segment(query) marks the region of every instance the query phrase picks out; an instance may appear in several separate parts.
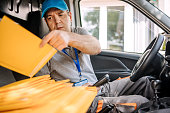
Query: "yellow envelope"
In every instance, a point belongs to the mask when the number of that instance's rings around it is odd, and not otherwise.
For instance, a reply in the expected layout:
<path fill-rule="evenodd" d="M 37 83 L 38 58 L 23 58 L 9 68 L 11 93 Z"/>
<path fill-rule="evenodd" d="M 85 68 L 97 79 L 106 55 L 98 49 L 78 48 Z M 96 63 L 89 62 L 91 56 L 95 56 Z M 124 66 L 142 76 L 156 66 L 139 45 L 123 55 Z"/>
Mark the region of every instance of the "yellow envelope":
<path fill-rule="evenodd" d="M 22 74 L 27 76 L 32 77 L 44 66 L 57 51 L 56 49 L 51 46 L 47 44 L 42 48 L 39 47 L 40 44 L 42 40 L 35 35 L 30 32 L 10 19 L 8 17 L 4 16 L 1 21 L 0 24 L 0 66 L 2 66 Z"/>
<path fill-rule="evenodd" d="M 82 87 L 84 86 L 78 87 L 72 87 L 72 83 L 68 83 L 69 80 L 64 80 L 55 82 L 51 82 L 51 79 L 49 78 L 49 74 L 44 76 L 36 77 L 19 81 L 17 81 L 17 85 L 13 83 L 7 87 L 1 87 L 0 90 L 0 112 L 3 113 L 55 113 L 86 113 L 86 112 L 91 104 L 97 93 L 97 91 L 96 87 Z M 14 89 L 15 87 L 15 90 L 8 90 L 10 89 Z M 42 84 L 36 84 L 40 82 Z"/>

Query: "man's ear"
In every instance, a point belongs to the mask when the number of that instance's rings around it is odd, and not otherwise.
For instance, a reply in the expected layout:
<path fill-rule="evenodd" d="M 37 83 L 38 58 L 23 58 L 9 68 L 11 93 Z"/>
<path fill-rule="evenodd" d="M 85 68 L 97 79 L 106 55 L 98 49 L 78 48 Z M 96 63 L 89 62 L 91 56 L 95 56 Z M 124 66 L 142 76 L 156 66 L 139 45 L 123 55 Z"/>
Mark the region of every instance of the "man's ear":
<path fill-rule="evenodd" d="M 48 24 L 46 19 L 45 18 L 44 16 L 44 21 L 45 21 L 50 31 L 50 28 Z"/>
<path fill-rule="evenodd" d="M 49 27 L 48 23 L 45 17 L 44 16 L 44 21 L 45 21 L 48 27 Z"/>
<path fill-rule="evenodd" d="M 72 23 L 72 13 L 71 12 L 67 13 L 69 14 L 70 20 Z"/>
<path fill-rule="evenodd" d="M 47 22 L 44 16 L 44 20 L 46 23 L 47 25 Z"/>

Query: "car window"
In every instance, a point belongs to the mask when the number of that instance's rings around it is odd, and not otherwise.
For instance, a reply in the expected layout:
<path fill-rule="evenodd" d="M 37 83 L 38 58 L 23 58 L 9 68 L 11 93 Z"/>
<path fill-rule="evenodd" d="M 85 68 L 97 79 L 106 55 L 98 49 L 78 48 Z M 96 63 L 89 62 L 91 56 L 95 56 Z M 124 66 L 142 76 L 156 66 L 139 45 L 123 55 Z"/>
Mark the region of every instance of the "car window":
<path fill-rule="evenodd" d="M 163 32 L 159 27 L 134 8 L 126 3 L 122 1 L 116 0 L 81 0 L 80 3 L 81 21 L 82 27 L 83 27 L 88 30 L 89 33 L 99 39 L 102 49 L 106 49 L 120 51 L 142 53 L 148 45 L 158 34 Z"/>

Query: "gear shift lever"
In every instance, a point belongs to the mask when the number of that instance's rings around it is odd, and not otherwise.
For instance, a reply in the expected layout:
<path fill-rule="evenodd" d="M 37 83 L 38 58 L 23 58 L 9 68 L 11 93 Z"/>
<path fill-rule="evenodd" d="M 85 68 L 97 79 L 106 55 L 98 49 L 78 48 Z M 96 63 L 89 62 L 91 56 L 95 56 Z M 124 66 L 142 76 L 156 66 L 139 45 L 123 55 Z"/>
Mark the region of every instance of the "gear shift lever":
<path fill-rule="evenodd" d="M 164 110 L 165 108 L 169 108 L 168 107 L 167 101 L 170 101 L 168 100 L 164 100 L 167 98 L 163 99 L 165 98 L 160 98 L 159 100 L 158 94 L 159 92 L 158 91 L 161 87 L 161 80 L 152 80 L 151 82 L 151 86 L 154 90 L 154 97 L 152 101 L 151 99 L 148 103 L 144 103 L 142 107 L 141 105 L 141 108 L 137 111 L 140 113 L 146 113 L 144 112 L 151 113 L 156 113 L 157 110 L 157 113 L 160 112 L 158 111 L 162 109 Z M 160 111 L 162 113 L 164 112 L 162 112 Z"/>
<path fill-rule="evenodd" d="M 154 96 L 155 102 L 159 102 L 158 92 L 159 93 L 158 91 L 160 88 L 161 81 L 159 80 L 153 80 L 151 84 L 153 89 L 154 89 L 155 98 Z"/>
<path fill-rule="evenodd" d="M 159 93 L 158 90 L 160 89 L 161 85 L 161 81 L 159 80 L 153 80 L 151 83 L 152 87 L 154 90 L 154 95 L 155 93 L 153 104 L 153 106 L 152 106 L 154 110 L 155 108 L 158 109 L 166 108 L 166 103 L 161 103 L 159 99 L 158 94 Z M 151 109 L 152 109 L 152 108 L 151 108 Z"/>

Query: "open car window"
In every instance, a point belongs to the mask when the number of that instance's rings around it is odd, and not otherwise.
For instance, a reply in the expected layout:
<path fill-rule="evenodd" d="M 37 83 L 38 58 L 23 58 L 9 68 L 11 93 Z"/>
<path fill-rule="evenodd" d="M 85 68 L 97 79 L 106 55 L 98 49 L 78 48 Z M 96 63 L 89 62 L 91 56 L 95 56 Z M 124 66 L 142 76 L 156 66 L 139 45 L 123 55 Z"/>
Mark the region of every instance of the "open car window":
<path fill-rule="evenodd" d="M 81 0 L 80 3 L 81 21 L 82 27 L 86 28 L 90 34 L 98 38 L 100 42 L 102 49 L 106 49 L 120 51 L 142 53 L 148 45 L 153 39 L 154 37 L 158 36 L 159 33 L 163 33 L 164 32 L 160 28 L 144 15 L 131 6 L 124 2 L 119 0 L 99 0 L 101 1 L 95 0 Z M 161 50 L 165 48 L 163 47 L 162 46 Z M 156 0 L 155 3 L 157 3 Z"/>

